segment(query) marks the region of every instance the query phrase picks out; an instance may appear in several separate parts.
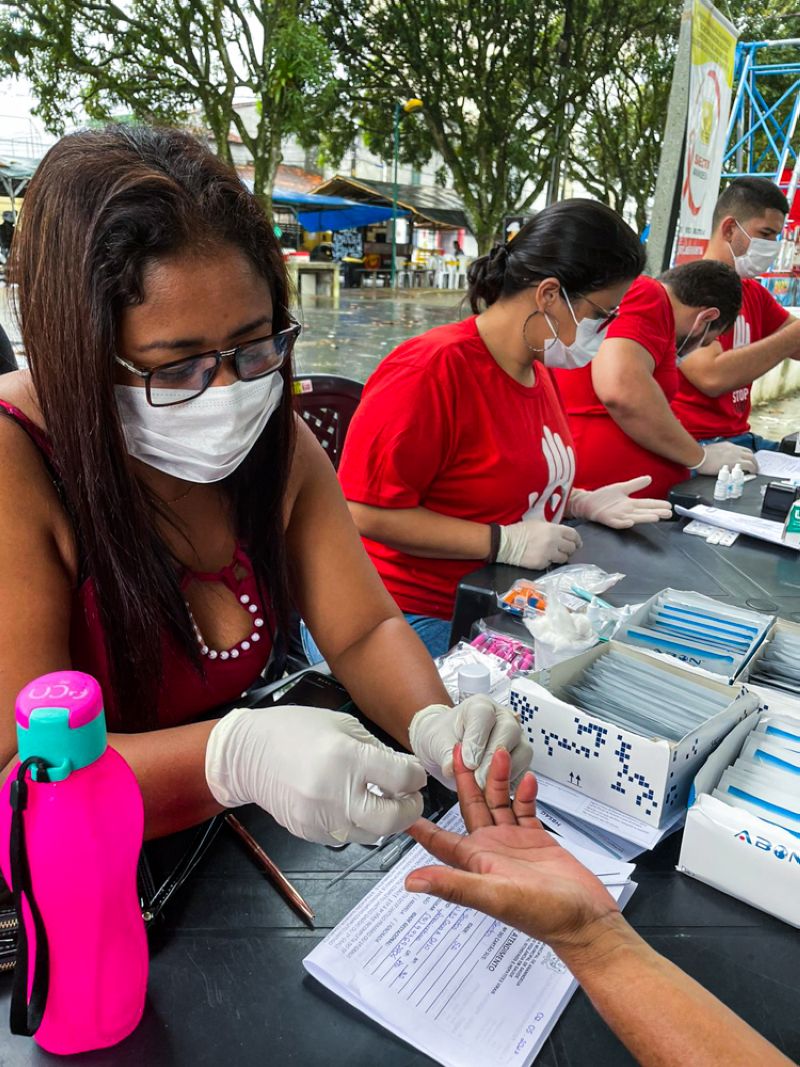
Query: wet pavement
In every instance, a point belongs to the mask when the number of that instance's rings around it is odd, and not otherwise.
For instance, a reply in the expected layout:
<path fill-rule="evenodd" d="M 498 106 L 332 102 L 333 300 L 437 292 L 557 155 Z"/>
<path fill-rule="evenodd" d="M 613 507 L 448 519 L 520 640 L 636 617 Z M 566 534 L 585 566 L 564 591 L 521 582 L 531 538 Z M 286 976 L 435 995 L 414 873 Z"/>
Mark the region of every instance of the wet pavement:
<path fill-rule="evenodd" d="M 334 373 L 364 382 L 381 359 L 403 341 L 438 325 L 456 321 L 470 312 L 463 299 L 465 294 L 459 291 L 425 290 L 401 291 L 396 295 L 378 289 L 373 291 L 343 290 L 339 309 L 334 309 L 330 300 L 322 298 L 305 298 L 299 316 L 305 327 L 294 352 L 297 373 Z"/>
<path fill-rule="evenodd" d="M 750 419 L 751 429 L 761 436 L 775 440 L 779 440 L 787 434 L 800 430 L 800 394 L 796 393 L 788 397 L 771 401 L 752 409 Z"/>

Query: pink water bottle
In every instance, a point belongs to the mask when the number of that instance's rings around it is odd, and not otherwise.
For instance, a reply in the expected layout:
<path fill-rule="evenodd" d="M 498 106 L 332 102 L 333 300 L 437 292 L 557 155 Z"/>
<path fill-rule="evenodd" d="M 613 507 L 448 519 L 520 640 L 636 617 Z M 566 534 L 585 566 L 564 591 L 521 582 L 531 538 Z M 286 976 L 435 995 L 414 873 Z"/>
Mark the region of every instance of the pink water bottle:
<path fill-rule="evenodd" d="M 125 1038 L 137 1025 L 143 1012 L 148 970 L 147 942 L 136 885 L 137 864 L 143 837 L 143 801 L 133 771 L 118 753 L 108 746 L 101 690 L 94 678 L 79 671 L 63 671 L 42 676 L 28 685 L 17 697 L 16 712 L 19 760 L 0 793 L 0 867 L 13 892 L 18 915 L 22 914 L 11 1008 L 11 1032 L 31 1034 L 42 1048 L 52 1053 L 71 1054 L 107 1047 Z"/>

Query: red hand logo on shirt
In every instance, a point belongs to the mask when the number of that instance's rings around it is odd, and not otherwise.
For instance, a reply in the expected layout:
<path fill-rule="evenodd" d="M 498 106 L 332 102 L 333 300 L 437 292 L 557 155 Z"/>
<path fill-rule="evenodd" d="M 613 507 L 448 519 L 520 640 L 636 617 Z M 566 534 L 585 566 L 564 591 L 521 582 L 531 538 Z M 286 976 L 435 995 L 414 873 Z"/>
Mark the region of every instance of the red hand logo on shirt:
<path fill-rule="evenodd" d="M 572 446 L 566 446 L 558 433 L 554 434 L 545 426 L 543 430 L 542 451 L 546 461 L 548 470 L 548 481 L 544 492 L 540 495 L 535 492 L 529 495 L 529 508 L 523 516 L 523 520 L 537 519 L 549 522 L 559 522 L 563 514 L 575 474 L 575 461 Z"/>

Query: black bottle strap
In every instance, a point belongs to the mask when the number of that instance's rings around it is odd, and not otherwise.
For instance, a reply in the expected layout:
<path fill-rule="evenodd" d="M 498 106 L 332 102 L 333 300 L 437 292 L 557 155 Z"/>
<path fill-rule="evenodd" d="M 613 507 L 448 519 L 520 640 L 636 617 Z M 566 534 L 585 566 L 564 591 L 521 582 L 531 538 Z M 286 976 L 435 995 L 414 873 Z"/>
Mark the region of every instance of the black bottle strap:
<path fill-rule="evenodd" d="M 11 785 L 10 796 L 12 811 L 10 838 L 10 863 L 13 899 L 19 924 L 18 933 L 15 970 L 10 1012 L 10 1029 L 13 1034 L 29 1036 L 35 1034 L 41 1024 L 46 1005 L 49 983 L 49 953 L 46 930 L 34 895 L 26 845 L 23 813 L 27 804 L 28 794 L 27 771 L 34 765 L 37 771 L 36 782 L 49 782 L 48 763 L 36 756 L 23 760 Z M 24 922 L 23 897 L 27 902 L 35 932 L 35 957 L 30 1002 L 28 998 L 29 950 L 27 934 Z"/>

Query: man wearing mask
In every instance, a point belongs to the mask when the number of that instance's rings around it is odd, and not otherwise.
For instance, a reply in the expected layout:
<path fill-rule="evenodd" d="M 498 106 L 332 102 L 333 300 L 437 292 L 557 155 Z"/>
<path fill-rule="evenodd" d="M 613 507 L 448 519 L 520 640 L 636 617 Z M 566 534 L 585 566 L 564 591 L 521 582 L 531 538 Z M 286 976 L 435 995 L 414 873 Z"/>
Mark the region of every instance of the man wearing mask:
<path fill-rule="evenodd" d="M 725 442 L 702 447 L 683 427 L 669 407 L 678 387 L 678 365 L 692 350 L 713 340 L 733 325 L 741 306 L 741 283 L 734 270 L 719 263 L 698 261 L 671 270 L 658 279 L 641 276 L 631 286 L 617 310 L 589 344 L 579 341 L 569 349 L 569 357 L 555 373 L 576 448 L 576 487 L 590 489 L 648 474 L 653 479 L 647 494 L 664 498 L 673 485 L 687 478 L 690 470 L 715 476 L 724 464 L 740 463 L 747 472 L 756 470 L 751 450 Z"/>
<path fill-rule="evenodd" d="M 689 434 L 702 443 L 729 441 L 754 449 L 777 449 L 778 443 L 751 433 L 749 422 L 752 382 L 787 358 L 800 359 L 800 321 L 789 314 L 756 278 L 771 268 L 778 252 L 777 240 L 790 207 L 785 196 L 771 180 L 757 177 L 746 177 L 733 180 L 717 201 L 713 221 L 713 230 L 704 259 L 732 265 L 742 280 L 742 308 L 733 328 L 720 336 L 714 343 L 698 349 L 680 363 L 679 388 L 671 407 Z"/>

